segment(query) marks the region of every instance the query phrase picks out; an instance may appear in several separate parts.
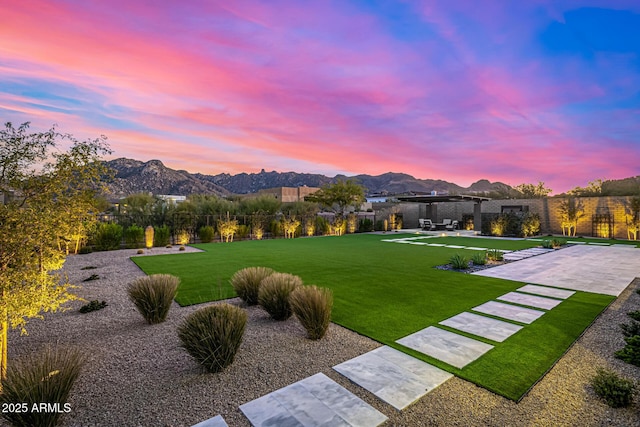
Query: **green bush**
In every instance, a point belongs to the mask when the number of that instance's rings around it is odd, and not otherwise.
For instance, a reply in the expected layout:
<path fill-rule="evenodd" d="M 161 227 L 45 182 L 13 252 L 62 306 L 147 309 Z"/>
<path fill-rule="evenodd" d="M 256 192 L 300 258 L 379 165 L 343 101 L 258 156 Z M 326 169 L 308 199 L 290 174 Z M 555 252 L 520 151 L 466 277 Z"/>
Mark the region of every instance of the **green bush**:
<path fill-rule="evenodd" d="M 487 256 L 486 252 L 478 252 L 473 255 L 471 259 L 474 265 L 485 265 L 487 261 Z"/>
<path fill-rule="evenodd" d="M 199 229 L 198 234 L 201 242 L 204 243 L 209 243 L 213 241 L 215 237 L 215 231 L 214 227 L 210 226 L 204 226 Z"/>
<path fill-rule="evenodd" d="M 638 366 L 640 366 L 640 335 L 635 335 L 630 337 L 625 338 L 626 345 L 623 349 L 616 352 L 615 355 L 618 358 L 628 363 Z"/>
<path fill-rule="evenodd" d="M 154 227 L 154 247 L 164 247 L 170 244 L 171 236 L 171 232 L 169 227 L 165 225 L 157 227 Z"/>
<path fill-rule="evenodd" d="M 551 239 L 546 239 L 541 242 L 541 246 L 544 248 L 551 249 L 556 249 L 561 247 L 567 243 L 568 242 L 564 239 L 555 238 Z"/>
<path fill-rule="evenodd" d="M 129 285 L 127 290 L 130 299 L 148 323 L 153 324 L 164 322 L 167 316 L 173 300 L 175 297 L 180 280 L 178 277 L 166 274 L 155 274 L 149 276 L 141 277 L 136 279 Z"/>
<path fill-rule="evenodd" d="M 608 405 L 615 408 L 626 407 L 631 404 L 635 387 L 633 381 L 619 377 L 615 372 L 598 368 L 596 376 L 591 380 L 591 384 L 596 394 L 605 400 Z"/>
<path fill-rule="evenodd" d="M 468 259 L 462 255 L 458 254 L 455 254 L 450 258 L 449 263 L 451 264 L 452 268 L 456 269 L 461 270 L 469 268 Z"/>
<path fill-rule="evenodd" d="M 230 282 L 238 296 L 249 305 L 254 305 L 258 303 L 258 290 L 263 279 L 274 273 L 274 270 L 266 267 L 249 267 L 238 271 L 231 277 Z"/>
<path fill-rule="evenodd" d="M 178 334 L 181 341 L 181 346 L 209 372 L 220 372 L 232 363 L 242 340 L 247 320 L 247 315 L 245 311 L 233 305 L 223 303 L 202 308 L 190 314 L 178 328 Z"/>
<path fill-rule="evenodd" d="M 250 234 L 251 229 L 250 226 L 246 225 L 240 224 L 235 235 L 237 240 L 242 240 L 247 238 Z"/>
<path fill-rule="evenodd" d="M 144 248 L 144 228 L 134 225 L 127 227 L 124 232 L 125 247 L 131 249 Z"/>
<path fill-rule="evenodd" d="M 638 335 L 640 335 L 640 322 L 638 322 L 633 320 L 628 324 L 621 324 L 619 325 L 625 337 L 630 337 Z"/>
<path fill-rule="evenodd" d="M 71 390 L 86 361 L 85 355 L 78 350 L 69 348 L 65 349 L 46 347 L 41 351 L 37 351 L 14 361 L 8 366 L 6 379 L 2 381 L 2 393 L 0 393 L 0 402 L 4 410 L 6 404 L 20 405 L 26 411 L 8 411 L 2 410 L 1 416 L 14 426 L 34 427 L 43 426 L 54 426 L 58 424 L 62 413 L 70 408 L 67 400 Z M 33 406 L 39 407 L 40 403 L 58 404 L 60 411 L 32 411 Z"/>
<path fill-rule="evenodd" d="M 119 249 L 122 241 L 123 233 L 123 227 L 114 223 L 99 223 L 96 228 L 94 239 L 94 245 L 97 250 L 105 251 Z"/>
<path fill-rule="evenodd" d="M 92 301 L 87 304 L 86 304 L 79 309 L 80 314 L 81 313 L 86 313 L 99 310 L 105 308 L 107 305 L 106 301 L 101 302 L 97 300 L 92 300 Z"/>
<path fill-rule="evenodd" d="M 365 219 L 360 220 L 358 230 L 360 232 L 370 232 L 374 230 L 374 225 L 373 220 L 372 220 L 368 218 L 363 218 Z"/>
<path fill-rule="evenodd" d="M 330 323 L 333 303 L 333 295 L 331 290 L 326 288 L 320 288 L 313 286 L 301 286 L 292 291 L 289 297 L 289 301 L 293 312 L 302 325 L 306 330 L 309 338 L 313 340 L 321 339 L 325 335 Z"/>
<path fill-rule="evenodd" d="M 302 285 L 302 280 L 300 277 L 286 273 L 278 273 L 276 272 L 263 279 L 260 285 L 258 295 L 258 302 L 269 314 L 275 320 L 285 320 L 292 316 L 292 311 L 289 299 L 290 293 L 298 287 Z"/>
<path fill-rule="evenodd" d="M 491 261 L 501 261 L 505 258 L 503 252 L 498 249 L 491 249 L 487 251 L 487 259 Z"/>
<path fill-rule="evenodd" d="M 321 216 L 316 216 L 316 221 L 315 219 L 316 227 L 315 225 L 316 234 L 319 235 L 326 235 L 330 234 L 330 232 L 331 226 L 329 222 L 325 217 Z"/>
<path fill-rule="evenodd" d="M 540 216 L 536 213 L 532 213 L 528 212 L 521 216 L 520 233 L 520 237 L 526 237 L 533 236 L 539 234 L 540 230 Z"/>
<path fill-rule="evenodd" d="M 637 321 L 640 321 L 640 310 L 636 310 L 636 311 L 626 313 L 628 314 L 628 316 Z"/>

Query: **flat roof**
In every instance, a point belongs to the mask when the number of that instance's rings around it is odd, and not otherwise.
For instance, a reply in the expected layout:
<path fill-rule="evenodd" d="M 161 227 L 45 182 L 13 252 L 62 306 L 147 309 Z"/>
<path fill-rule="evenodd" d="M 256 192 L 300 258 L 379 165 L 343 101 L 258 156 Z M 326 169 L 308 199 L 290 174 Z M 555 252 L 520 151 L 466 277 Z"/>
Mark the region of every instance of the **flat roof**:
<path fill-rule="evenodd" d="M 457 202 L 468 201 L 479 202 L 492 200 L 490 198 L 470 195 L 415 195 L 413 196 L 395 196 L 396 199 L 403 202 L 429 203 L 444 202 Z"/>

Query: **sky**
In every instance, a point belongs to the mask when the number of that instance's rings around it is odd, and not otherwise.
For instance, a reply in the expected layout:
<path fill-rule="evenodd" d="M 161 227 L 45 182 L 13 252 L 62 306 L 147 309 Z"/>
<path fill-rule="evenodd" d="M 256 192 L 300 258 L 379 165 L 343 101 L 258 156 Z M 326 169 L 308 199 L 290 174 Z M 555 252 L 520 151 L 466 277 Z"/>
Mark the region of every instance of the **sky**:
<path fill-rule="evenodd" d="M 158 159 L 171 168 L 209 174 L 269 171 L 352 175 L 403 172 L 421 179 L 443 179 L 465 187 L 482 178 L 511 184 L 543 182 L 557 194 L 597 179 L 617 179 L 640 175 L 640 0 L 444 0 L 440 1 L 272 0 L 108 0 L 3 0 L 0 4 L 0 118 L 15 125 L 29 121 L 33 130 L 47 130 L 55 123 L 60 131 L 85 139 L 105 135 L 114 153 L 107 158 L 125 157 L 143 161 Z"/>

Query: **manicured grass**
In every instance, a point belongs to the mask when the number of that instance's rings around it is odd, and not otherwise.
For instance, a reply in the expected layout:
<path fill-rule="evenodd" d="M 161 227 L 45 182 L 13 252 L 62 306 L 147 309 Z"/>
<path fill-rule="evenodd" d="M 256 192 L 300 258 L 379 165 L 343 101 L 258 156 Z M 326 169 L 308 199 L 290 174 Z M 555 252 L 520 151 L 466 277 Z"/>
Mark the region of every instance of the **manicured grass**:
<path fill-rule="evenodd" d="M 579 236 L 575 237 L 561 236 L 543 236 L 541 237 L 535 237 L 530 239 L 542 239 L 546 240 L 557 239 L 575 242 L 579 242 L 585 244 L 607 244 L 611 245 L 618 244 L 622 244 L 636 246 L 636 247 L 640 246 L 640 241 L 625 240 L 615 239 L 593 238 Z"/>
<path fill-rule="evenodd" d="M 612 301 L 613 297 L 579 292 L 503 343 L 490 342 L 495 348 L 463 369 L 457 369 L 396 344 L 396 340 L 521 287 L 522 283 L 434 269 L 435 265 L 446 264 L 453 253 L 460 252 L 472 254 L 471 250 L 381 242 L 384 239 L 416 236 L 396 233 L 383 235 L 350 235 L 339 237 L 305 238 L 290 240 L 248 241 L 229 244 L 212 244 L 194 245 L 206 251 L 201 253 L 132 258 L 147 274 L 167 273 L 179 276 L 182 282 L 176 299 L 182 306 L 235 296 L 228 279 L 239 269 L 250 266 L 264 266 L 300 276 L 305 283 L 332 288 L 334 295 L 333 321 L 348 328 L 436 365 L 516 401 L 542 376 L 601 311 Z M 420 240 L 426 242 L 515 250 L 535 246 L 539 242 L 456 237 L 445 237 Z"/>

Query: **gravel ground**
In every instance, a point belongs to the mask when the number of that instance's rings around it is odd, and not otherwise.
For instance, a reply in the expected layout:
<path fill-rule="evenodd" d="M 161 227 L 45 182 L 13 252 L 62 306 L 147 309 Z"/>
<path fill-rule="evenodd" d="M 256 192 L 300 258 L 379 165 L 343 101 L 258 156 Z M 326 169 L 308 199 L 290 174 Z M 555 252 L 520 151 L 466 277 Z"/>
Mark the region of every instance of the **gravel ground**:
<path fill-rule="evenodd" d="M 134 278 L 144 274 L 128 258 L 136 254 L 136 249 L 69 256 L 64 271 L 71 283 L 82 286 L 75 292 L 87 300 L 106 300 L 109 305 L 105 309 L 82 315 L 77 310 L 85 302 L 74 301 L 67 312 L 46 315 L 45 321 L 33 320 L 28 324 L 29 336 L 21 336 L 15 330 L 10 333 L 9 358 L 36 351 L 46 344 L 76 345 L 89 353 L 89 362 L 75 385 L 70 400 L 72 411 L 63 418 L 64 426 L 190 426 L 220 413 L 230 426 L 250 426 L 239 409 L 240 405 L 319 372 L 323 372 L 389 417 L 386 426 L 640 426 L 640 402 L 626 409 L 612 409 L 597 398 L 588 383 L 598 367 L 607 367 L 640 383 L 640 368 L 613 358 L 613 352 L 625 345 L 617 324 L 629 321 L 626 312 L 640 308 L 640 296 L 634 290 L 640 288 L 639 278 L 605 311 L 538 384 L 518 404 L 458 378 L 453 378 L 403 411 L 398 411 L 333 371 L 330 367 L 381 346 L 376 342 L 332 323 L 325 339 L 315 342 L 306 339 L 304 330 L 293 318 L 283 322 L 273 322 L 261 308 L 247 306 L 248 322 L 243 343 L 233 364 L 220 374 L 206 374 L 181 347 L 175 330 L 185 316 L 202 306 L 180 307 L 174 303 L 166 322 L 158 325 L 147 325 L 126 297 L 126 285 Z M 179 253 L 177 249 L 152 249 L 151 254 Z M 100 280 L 81 282 L 92 274 L 99 274 Z M 239 298 L 227 302 L 245 307 Z M 189 246 L 185 252 L 196 251 Z"/>

